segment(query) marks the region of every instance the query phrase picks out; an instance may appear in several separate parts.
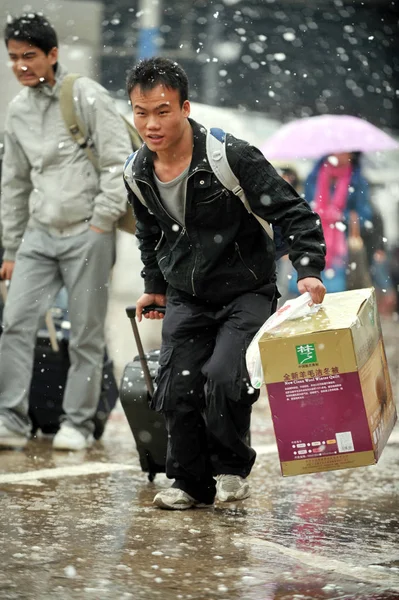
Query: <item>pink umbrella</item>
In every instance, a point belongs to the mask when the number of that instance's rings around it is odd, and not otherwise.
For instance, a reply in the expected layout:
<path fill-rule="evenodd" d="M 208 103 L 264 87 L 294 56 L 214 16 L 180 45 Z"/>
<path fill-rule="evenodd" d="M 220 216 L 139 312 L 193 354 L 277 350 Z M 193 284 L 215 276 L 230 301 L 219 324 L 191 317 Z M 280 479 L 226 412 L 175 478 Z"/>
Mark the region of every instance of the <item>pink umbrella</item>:
<path fill-rule="evenodd" d="M 347 115 L 322 115 L 293 121 L 283 126 L 274 134 L 268 140 L 261 148 L 262 153 L 269 159 L 317 158 L 339 152 L 349 152 L 356 151 L 367 152 L 398 149 L 399 145 L 393 138 L 378 128 L 363 119 Z"/>

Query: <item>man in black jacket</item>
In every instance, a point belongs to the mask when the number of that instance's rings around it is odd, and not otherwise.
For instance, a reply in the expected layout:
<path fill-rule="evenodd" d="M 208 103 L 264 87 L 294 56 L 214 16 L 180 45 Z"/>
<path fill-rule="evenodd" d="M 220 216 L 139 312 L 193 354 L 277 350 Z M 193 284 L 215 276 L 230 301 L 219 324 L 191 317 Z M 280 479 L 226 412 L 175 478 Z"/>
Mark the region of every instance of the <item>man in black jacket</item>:
<path fill-rule="evenodd" d="M 253 336 L 275 309 L 279 293 L 276 287 L 274 242 L 236 196 L 223 187 L 212 171 L 206 155 L 206 130 L 190 118 L 187 75 L 178 64 L 163 58 L 153 58 L 139 63 L 128 75 L 127 88 L 132 105 L 135 125 L 144 141 L 143 146 L 125 168 L 126 187 L 137 218 L 137 234 L 143 263 L 144 293 L 137 302 L 137 314 L 140 321 L 143 308 L 151 304 L 166 305 L 157 386 L 153 401 L 153 409 L 164 412 L 169 438 L 166 469 L 167 476 L 174 480 L 172 487 L 157 494 L 153 501 L 157 507 L 179 510 L 212 505 L 216 496 L 221 501 L 242 500 L 249 495 L 248 477 L 257 455 L 247 442 L 252 405 L 259 394 L 251 387 L 245 363 L 245 352 Z M 245 193 L 254 213 L 281 229 L 284 239 L 290 243 L 290 258 L 298 272 L 298 289 L 302 293 L 308 290 L 314 303 L 321 303 L 326 292 L 319 276 L 324 267 L 325 246 L 319 218 L 288 184 L 281 179 L 259 151 L 246 142 L 228 135 L 226 140 L 227 158 Z M 129 183 L 134 178 L 143 199 L 133 193 Z M 163 318 L 159 311 L 151 311 L 146 317 Z"/>

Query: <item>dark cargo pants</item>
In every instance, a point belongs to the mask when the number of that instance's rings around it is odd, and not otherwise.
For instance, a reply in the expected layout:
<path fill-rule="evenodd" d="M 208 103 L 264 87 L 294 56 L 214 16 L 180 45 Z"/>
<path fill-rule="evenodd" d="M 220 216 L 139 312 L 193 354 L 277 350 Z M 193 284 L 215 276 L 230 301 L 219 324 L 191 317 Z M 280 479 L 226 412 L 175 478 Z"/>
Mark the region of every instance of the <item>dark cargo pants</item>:
<path fill-rule="evenodd" d="M 217 306 L 204 303 L 173 289 L 168 290 L 166 315 L 163 322 L 161 355 L 156 390 L 153 399 L 153 408 L 164 413 L 169 437 L 167 454 L 166 471 L 168 478 L 175 479 L 173 486 L 182 489 L 201 502 L 212 503 L 215 493 L 215 481 L 213 476 L 219 474 L 234 474 L 245 477 L 250 473 L 257 453 L 245 442 L 249 430 L 252 406 L 260 394 L 251 387 L 245 361 L 245 352 L 252 338 L 264 322 L 277 307 L 274 298 L 275 286 L 270 284 L 256 292 L 244 294 L 225 306 Z"/>

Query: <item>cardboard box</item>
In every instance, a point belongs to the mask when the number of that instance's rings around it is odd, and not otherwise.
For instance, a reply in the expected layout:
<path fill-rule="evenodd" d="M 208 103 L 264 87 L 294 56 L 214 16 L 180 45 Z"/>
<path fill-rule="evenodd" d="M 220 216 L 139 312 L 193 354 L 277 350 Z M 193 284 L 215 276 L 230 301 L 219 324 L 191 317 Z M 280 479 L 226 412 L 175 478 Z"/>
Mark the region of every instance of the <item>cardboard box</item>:
<path fill-rule="evenodd" d="M 319 312 L 295 320 L 287 321 L 261 337 L 259 347 L 283 476 L 288 476 L 370 465 L 377 462 L 397 419 L 382 336 L 374 288 L 327 294 Z"/>

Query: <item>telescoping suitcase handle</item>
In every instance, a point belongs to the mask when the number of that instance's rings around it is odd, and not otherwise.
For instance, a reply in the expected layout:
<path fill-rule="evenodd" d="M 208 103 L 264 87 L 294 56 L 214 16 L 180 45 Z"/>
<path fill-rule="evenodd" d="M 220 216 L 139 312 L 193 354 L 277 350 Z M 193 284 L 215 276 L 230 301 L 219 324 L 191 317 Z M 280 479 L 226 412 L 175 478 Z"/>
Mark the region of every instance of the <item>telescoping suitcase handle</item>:
<path fill-rule="evenodd" d="M 148 366 L 147 360 L 142 344 L 140 335 L 136 321 L 136 306 L 128 306 L 126 310 L 127 315 L 130 320 L 136 344 L 138 350 L 139 358 L 143 371 L 146 384 L 150 397 L 152 397 L 154 392 L 154 387 L 150 372 Z M 143 309 L 143 315 L 151 311 L 155 310 L 161 313 L 165 314 L 165 307 L 158 306 L 154 305 L 149 305 Z"/>

